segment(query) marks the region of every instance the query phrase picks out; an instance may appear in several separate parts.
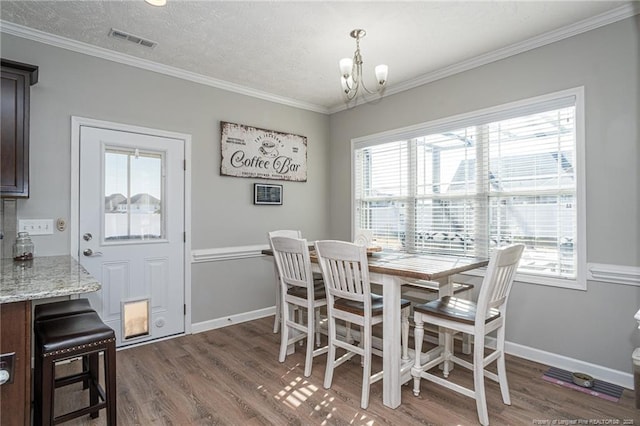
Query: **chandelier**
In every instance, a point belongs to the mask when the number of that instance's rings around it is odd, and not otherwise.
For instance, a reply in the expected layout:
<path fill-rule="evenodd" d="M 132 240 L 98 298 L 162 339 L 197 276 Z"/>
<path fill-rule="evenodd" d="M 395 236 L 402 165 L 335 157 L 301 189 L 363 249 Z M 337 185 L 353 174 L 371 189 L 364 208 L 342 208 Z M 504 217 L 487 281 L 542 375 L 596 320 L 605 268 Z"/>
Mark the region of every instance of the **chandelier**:
<path fill-rule="evenodd" d="M 369 90 L 366 86 L 362 77 L 362 66 L 363 62 L 360 50 L 360 39 L 366 35 L 365 29 L 355 29 L 350 32 L 350 36 L 356 40 L 356 48 L 353 58 L 344 58 L 340 60 L 339 64 L 341 75 L 341 82 L 343 93 L 347 100 L 350 101 L 355 98 L 361 86 L 368 94 L 378 94 L 382 95 L 386 86 L 388 71 L 388 66 L 383 64 L 375 66 L 375 73 L 377 85 L 376 90 Z"/>

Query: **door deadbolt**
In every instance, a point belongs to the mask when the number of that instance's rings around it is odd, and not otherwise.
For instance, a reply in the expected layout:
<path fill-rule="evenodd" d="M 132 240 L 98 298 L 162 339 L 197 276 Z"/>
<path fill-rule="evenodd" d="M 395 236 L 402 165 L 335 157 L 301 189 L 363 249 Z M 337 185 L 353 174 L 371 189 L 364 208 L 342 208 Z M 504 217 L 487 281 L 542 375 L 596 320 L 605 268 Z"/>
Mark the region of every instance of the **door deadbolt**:
<path fill-rule="evenodd" d="M 86 233 L 83 235 L 83 239 L 86 241 L 90 241 L 92 238 L 92 234 L 90 233 Z"/>

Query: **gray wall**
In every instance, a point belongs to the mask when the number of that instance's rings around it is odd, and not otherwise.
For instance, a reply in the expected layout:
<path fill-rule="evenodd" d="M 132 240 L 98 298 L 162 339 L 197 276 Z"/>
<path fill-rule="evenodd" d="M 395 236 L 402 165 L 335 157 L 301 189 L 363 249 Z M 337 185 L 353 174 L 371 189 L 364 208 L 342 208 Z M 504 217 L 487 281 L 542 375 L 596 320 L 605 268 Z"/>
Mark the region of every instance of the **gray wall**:
<path fill-rule="evenodd" d="M 266 231 L 278 228 L 300 228 L 309 239 L 332 238 L 350 239 L 350 139 L 581 85 L 585 86 L 587 123 L 587 226 L 588 262 L 640 266 L 639 86 L 639 16 L 386 98 L 382 102 L 350 109 L 328 117 L 219 90 L 2 34 L 2 57 L 40 65 L 40 81 L 32 90 L 31 165 L 31 199 L 18 201 L 18 218 L 69 218 L 70 170 L 70 117 L 74 115 L 186 133 L 193 135 L 192 206 L 193 249 L 202 249 L 265 243 Z M 640 342 L 633 315 L 640 307 L 640 288 L 589 281 L 587 292 L 516 283 L 512 294 L 507 332 L 508 341 L 623 371 L 631 371 L 630 355 Z M 281 207 L 254 206 L 250 203 L 252 180 L 219 176 L 219 120 L 230 121 L 308 136 L 308 183 L 284 183 L 285 205 Z M 196 264 L 192 266 L 193 323 L 273 306 L 272 264 L 262 258 Z M 67 231 L 44 237 L 33 237 L 38 255 L 68 254 L 71 241 Z"/>
<path fill-rule="evenodd" d="M 30 169 L 31 198 L 17 202 L 17 219 L 70 217 L 71 115 L 185 133 L 192 135 L 192 213 L 192 249 L 203 249 L 262 244 L 266 244 L 266 232 L 279 228 L 301 229 L 305 236 L 316 239 L 328 233 L 327 205 L 328 183 L 326 176 L 328 154 L 327 139 L 329 118 L 324 115 L 244 96 L 4 34 L 0 37 L 2 57 L 39 66 L 39 82 L 31 89 Z M 308 182 L 284 182 L 284 206 L 253 206 L 252 201 L 253 183 L 259 180 L 220 176 L 220 120 L 307 136 L 308 146 Z M 252 260 L 193 264 L 192 269 L 193 323 L 273 306 L 273 268 L 269 262 Z M 49 236 L 33 236 L 37 256 L 69 254 L 70 236 L 69 230 Z"/>
<path fill-rule="evenodd" d="M 640 267 L 640 141 L 639 136 L 640 16 L 626 20 L 425 85 L 410 91 L 387 97 L 377 104 L 363 106 L 331 115 L 330 184 L 332 194 L 331 225 L 333 238 L 350 238 L 350 139 L 579 86 L 585 86 L 586 111 L 587 258 L 589 262 Z M 512 342 L 622 371 L 631 372 L 631 352 L 640 345 L 640 336 L 633 316 L 640 307 L 640 287 L 588 281 L 588 291 L 568 290 L 516 282 L 512 293 L 508 315 L 507 340 Z"/>

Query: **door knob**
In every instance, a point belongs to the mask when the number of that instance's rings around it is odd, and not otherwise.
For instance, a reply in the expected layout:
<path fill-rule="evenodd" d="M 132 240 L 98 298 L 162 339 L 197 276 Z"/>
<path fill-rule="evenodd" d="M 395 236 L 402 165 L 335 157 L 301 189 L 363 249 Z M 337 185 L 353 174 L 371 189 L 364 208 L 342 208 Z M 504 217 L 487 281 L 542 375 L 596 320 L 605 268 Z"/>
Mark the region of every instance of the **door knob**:
<path fill-rule="evenodd" d="M 90 257 L 93 256 L 100 256 L 103 254 L 100 252 L 93 252 L 92 249 L 85 249 L 83 252 L 84 256 Z"/>

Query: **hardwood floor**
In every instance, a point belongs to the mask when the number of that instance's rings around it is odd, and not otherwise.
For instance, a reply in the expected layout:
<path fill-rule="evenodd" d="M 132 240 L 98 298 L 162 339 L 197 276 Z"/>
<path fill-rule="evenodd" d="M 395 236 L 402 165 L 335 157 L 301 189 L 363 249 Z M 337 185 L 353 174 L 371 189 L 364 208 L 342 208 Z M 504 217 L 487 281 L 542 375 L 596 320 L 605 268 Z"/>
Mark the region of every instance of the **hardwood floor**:
<path fill-rule="evenodd" d="M 402 405 L 394 411 L 382 405 L 382 382 L 372 385 L 369 409 L 363 410 L 359 407 L 361 378 L 358 358 L 336 369 L 332 389 L 322 388 L 326 355 L 315 358 L 311 378 L 303 377 L 304 361 L 303 349 L 298 351 L 281 364 L 277 361 L 280 335 L 271 333 L 274 320 L 270 317 L 198 334 L 181 337 L 117 352 L 118 408 L 118 425 L 166 424 L 171 425 L 468 425 L 478 424 L 475 401 L 434 384 L 423 381 L 420 397 L 414 397 L 409 386 L 403 386 Z M 487 380 L 489 420 L 494 425 L 577 424 L 640 424 L 640 410 L 635 410 L 635 394 L 627 389 L 618 403 L 611 402 L 543 381 L 542 376 L 547 366 L 508 355 L 507 368 L 512 403 L 509 407 L 502 403 L 498 384 Z M 80 383 L 58 391 L 57 410 L 68 410 L 85 397 Z M 457 367 L 451 375 L 469 387 L 472 380 L 471 372 Z M 81 418 L 65 424 L 88 425 L 105 424 L 104 409 L 98 419 Z M 379 358 L 374 365 L 374 371 L 382 367 Z M 63 368 L 71 369 L 77 366 L 72 363 Z"/>

